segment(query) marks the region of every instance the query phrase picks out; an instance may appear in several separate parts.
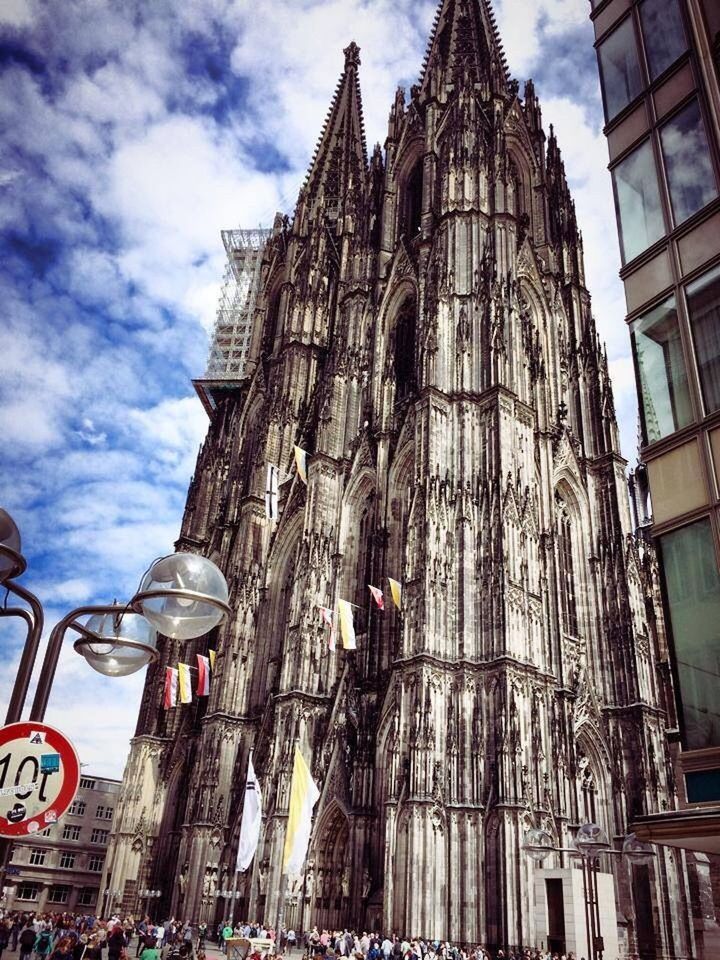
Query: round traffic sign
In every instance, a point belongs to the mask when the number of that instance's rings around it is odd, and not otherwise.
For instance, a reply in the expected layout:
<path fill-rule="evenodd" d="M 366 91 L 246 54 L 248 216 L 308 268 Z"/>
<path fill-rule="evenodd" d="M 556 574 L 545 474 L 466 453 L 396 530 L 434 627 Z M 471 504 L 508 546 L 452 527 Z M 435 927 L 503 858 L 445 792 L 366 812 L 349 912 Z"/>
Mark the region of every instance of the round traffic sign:
<path fill-rule="evenodd" d="M 44 723 L 29 721 L 10 724 L 0 729 L 0 837 L 21 837 L 35 833 L 54 823 L 65 813 L 77 793 L 80 777 L 80 764 L 74 747 L 64 734 Z"/>

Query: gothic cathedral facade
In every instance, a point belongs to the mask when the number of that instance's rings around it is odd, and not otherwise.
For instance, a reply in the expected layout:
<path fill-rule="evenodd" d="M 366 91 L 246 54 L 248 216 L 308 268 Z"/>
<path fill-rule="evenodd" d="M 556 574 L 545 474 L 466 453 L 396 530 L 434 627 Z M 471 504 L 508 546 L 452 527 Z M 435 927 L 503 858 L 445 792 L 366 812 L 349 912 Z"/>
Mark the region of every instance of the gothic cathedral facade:
<path fill-rule="evenodd" d="M 209 636 L 182 646 L 168 640 L 148 674 L 103 881 L 136 911 L 141 887 L 162 889 L 161 913 L 212 923 L 229 914 L 275 921 L 294 741 L 298 741 L 321 789 L 304 877 L 290 878 L 285 922 L 295 928 L 348 926 L 492 945 L 535 944 L 553 933 L 539 929 L 539 877 L 572 874 L 571 859 L 557 852 L 539 867 L 521 849 L 527 828 L 542 825 L 560 848 L 570 848 L 579 823 L 595 820 L 618 846 L 635 814 L 676 805 L 668 738 L 673 712 L 655 563 L 651 549 L 633 535 L 607 361 L 597 335 L 584 279 L 582 243 L 556 137 L 545 134 L 532 81 L 522 91 L 509 76 L 487 0 L 443 0 L 438 11 L 419 83 L 392 103 L 385 147 L 366 153 L 356 44 L 347 46 L 342 74 L 292 219 L 278 217 L 264 251 L 255 323 L 244 377 L 219 391 L 189 492 L 178 549 L 198 550 L 218 562 L 230 583 L 232 616 Z M 684 855 L 661 848 L 653 864 L 635 868 L 614 857 L 604 861 L 620 955 L 692 956 L 691 885 Z M 218 651 L 209 699 L 163 711 L 164 667 L 210 649 Z M 263 831 L 253 866 L 232 888 L 245 778 L 250 749 L 264 795 Z M 330 650 L 318 605 L 334 608 L 339 597 L 355 603 L 356 651 Z M 389 576 L 403 582 L 402 610 L 376 609 L 367 584 L 386 585 Z M 266 464 L 280 468 L 279 519 L 265 518 Z M 293 467 L 293 444 L 310 452 L 306 486 Z"/>

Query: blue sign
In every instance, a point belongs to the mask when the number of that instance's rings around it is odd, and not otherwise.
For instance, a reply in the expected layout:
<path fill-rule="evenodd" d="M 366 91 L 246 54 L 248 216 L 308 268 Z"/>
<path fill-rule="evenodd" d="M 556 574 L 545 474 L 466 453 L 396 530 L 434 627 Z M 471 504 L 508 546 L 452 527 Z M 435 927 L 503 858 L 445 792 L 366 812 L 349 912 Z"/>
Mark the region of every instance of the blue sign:
<path fill-rule="evenodd" d="M 60 756 L 57 752 L 50 754 L 42 754 L 40 757 L 40 773 L 50 773 L 59 772 L 60 768 Z"/>

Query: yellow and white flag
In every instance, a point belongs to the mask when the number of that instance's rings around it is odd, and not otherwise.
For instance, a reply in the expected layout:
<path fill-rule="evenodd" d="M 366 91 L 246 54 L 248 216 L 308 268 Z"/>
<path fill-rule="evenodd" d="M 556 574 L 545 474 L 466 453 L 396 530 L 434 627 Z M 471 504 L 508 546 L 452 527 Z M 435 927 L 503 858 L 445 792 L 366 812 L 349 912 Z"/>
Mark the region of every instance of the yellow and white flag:
<path fill-rule="evenodd" d="M 400 582 L 392 578 L 388 577 L 392 598 L 398 610 L 402 609 L 401 608 L 402 586 Z"/>
<path fill-rule="evenodd" d="M 286 830 L 282 872 L 286 875 L 301 874 L 308 847 L 312 826 L 312 811 L 320 795 L 320 791 L 312 779 L 309 769 L 297 745 L 295 749 L 290 795 L 288 820 Z"/>
<path fill-rule="evenodd" d="M 190 671 L 190 665 L 178 662 L 178 677 L 179 699 L 181 703 L 192 703 L 192 691 Z"/>
<path fill-rule="evenodd" d="M 340 623 L 340 630 L 344 649 L 355 650 L 357 647 L 353 621 L 352 606 L 350 602 L 340 599 L 338 602 L 338 612 Z"/>
<path fill-rule="evenodd" d="M 208 654 L 211 673 L 215 670 L 216 651 L 213 649 L 208 649 Z"/>
<path fill-rule="evenodd" d="M 302 481 L 307 485 L 307 462 L 308 456 L 307 452 L 296 445 L 294 445 L 294 452 L 297 471 Z"/>

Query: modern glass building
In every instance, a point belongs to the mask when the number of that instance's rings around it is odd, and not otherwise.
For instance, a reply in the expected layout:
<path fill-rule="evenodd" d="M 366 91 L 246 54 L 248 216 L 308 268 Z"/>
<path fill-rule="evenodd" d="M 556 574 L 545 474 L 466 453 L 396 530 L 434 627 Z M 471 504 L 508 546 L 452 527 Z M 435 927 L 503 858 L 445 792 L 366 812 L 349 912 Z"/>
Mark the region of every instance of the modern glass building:
<path fill-rule="evenodd" d="M 720 0 L 591 0 L 609 151 L 627 307 L 641 414 L 642 440 L 641 457 L 646 465 L 652 506 L 651 532 L 659 550 L 678 710 L 678 788 L 682 809 L 639 818 L 634 827 L 643 838 L 706 852 L 720 852 L 720 138 Z"/>

